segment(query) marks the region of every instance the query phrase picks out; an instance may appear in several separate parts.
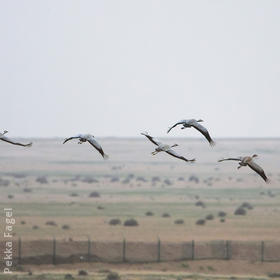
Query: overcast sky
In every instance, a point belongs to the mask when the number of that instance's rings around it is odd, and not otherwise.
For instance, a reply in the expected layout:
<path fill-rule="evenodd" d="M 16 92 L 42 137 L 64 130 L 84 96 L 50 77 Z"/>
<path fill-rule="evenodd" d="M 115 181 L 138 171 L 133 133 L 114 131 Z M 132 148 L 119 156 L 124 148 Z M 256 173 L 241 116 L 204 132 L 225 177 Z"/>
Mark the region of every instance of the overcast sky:
<path fill-rule="evenodd" d="M 8 129 L 11 136 L 39 136 L 43 137 L 64 136 L 80 133 L 91 133 L 97 136 L 139 136 L 140 131 L 147 131 L 156 136 L 166 136 L 166 129 L 177 120 L 187 118 L 202 118 L 213 137 L 280 137 L 279 113 L 280 97 L 280 1 L 257 0 L 211 1 L 193 0 L 171 1 L 134 0 L 91 1 L 26 0 L 10 1 L 0 0 L 0 62 L 1 130 Z M 197 131 L 182 131 L 178 128 L 171 132 L 172 136 L 186 135 L 199 136 Z"/>

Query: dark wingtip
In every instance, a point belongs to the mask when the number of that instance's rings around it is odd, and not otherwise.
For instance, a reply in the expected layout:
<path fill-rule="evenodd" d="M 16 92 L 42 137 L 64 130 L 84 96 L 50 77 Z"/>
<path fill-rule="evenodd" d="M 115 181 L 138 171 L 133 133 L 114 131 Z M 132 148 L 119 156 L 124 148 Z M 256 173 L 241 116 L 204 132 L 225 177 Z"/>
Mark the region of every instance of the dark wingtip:
<path fill-rule="evenodd" d="M 140 134 L 146 136 L 150 134 L 147 132 L 141 132 Z"/>
<path fill-rule="evenodd" d="M 214 147 L 216 144 L 212 139 L 209 143 L 211 147 Z"/>

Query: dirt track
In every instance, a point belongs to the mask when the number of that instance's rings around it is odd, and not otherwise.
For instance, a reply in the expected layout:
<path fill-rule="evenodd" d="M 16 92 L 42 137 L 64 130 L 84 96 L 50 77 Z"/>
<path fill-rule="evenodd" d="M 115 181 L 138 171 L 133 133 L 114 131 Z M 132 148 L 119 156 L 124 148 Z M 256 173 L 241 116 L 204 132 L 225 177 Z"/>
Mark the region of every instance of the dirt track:
<path fill-rule="evenodd" d="M 93 263 L 90 264 L 86 263 L 75 264 L 59 265 L 55 266 L 51 265 L 41 265 L 39 269 L 41 273 L 67 273 L 76 274 L 78 270 L 82 269 L 87 271 L 91 274 L 106 270 L 116 271 L 120 273 L 127 274 L 131 273 L 138 274 L 167 273 L 196 273 L 233 276 L 235 275 L 266 276 L 270 273 L 280 273 L 280 263 L 265 263 L 241 261 L 214 261 L 204 260 L 206 261 L 168 262 L 148 264 L 115 264 Z M 38 266 L 29 266 L 24 266 L 24 270 L 38 271 Z"/>

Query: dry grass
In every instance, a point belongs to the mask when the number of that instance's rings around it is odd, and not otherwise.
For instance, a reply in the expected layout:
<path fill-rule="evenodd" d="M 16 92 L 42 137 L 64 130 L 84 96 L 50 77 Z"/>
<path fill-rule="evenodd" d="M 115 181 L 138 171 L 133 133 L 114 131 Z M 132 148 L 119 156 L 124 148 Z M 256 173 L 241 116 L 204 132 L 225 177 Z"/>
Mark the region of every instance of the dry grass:
<path fill-rule="evenodd" d="M 280 240 L 280 219 L 279 160 L 280 140 L 249 140 L 219 141 L 213 150 L 203 141 L 175 139 L 179 146 L 177 151 L 197 158 L 197 162 L 191 165 L 172 158 L 163 153 L 153 157 L 150 154 L 152 148 L 145 140 L 129 139 L 101 139 L 105 149 L 110 156 L 110 161 L 105 161 L 87 145 L 79 145 L 72 143 L 66 146 L 61 144 L 61 139 L 36 140 L 36 145 L 30 149 L 21 149 L 11 146 L 0 144 L 1 164 L 0 183 L 1 193 L 0 202 L 3 207 L 12 207 L 17 221 L 14 228 L 15 238 L 21 235 L 22 239 L 50 239 L 54 236 L 58 239 L 85 239 L 88 235 L 93 240 L 121 240 L 125 239 L 133 241 L 156 241 L 159 235 L 161 240 L 177 242 L 195 239 L 196 241 L 209 240 L 261 240 Z M 251 154 L 257 152 L 260 156 L 259 161 L 269 175 L 271 182 L 268 186 L 249 169 L 245 168 L 237 171 L 234 163 L 217 164 L 217 159 L 229 155 Z M 242 265 L 237 265 L 235 272 L 224 264 L 220 270 L 213 262 L 202 265 L 207 272 L 208 265 L 214 268 L 217 273 L 229 273 L 242 272 L 252 274 Z M 203 226 L 198 226 L 194 223 L 211 212 L 216 218 L 220 211 L 226 212 L 226 223 L 221 223 L 218 218 L 208 222 Z M 124 221 L 134 217 L 139 223 L 139 227 L 110 226 L 109 222 L 113 217 Z M 247 216 L 236 216 L 233 211 L 245 201 L 253 205 L 253 209 L 247 212 Z M 173 269 L 167 264 L 159 264 L 154 270 Z M 275 271 L 265 263 L 262 275 Z M 95 190 L 101 196 L 93 199 L 88 195 Z M 205 204 L 205 208 L 194 206 L 198 199 Z M 183 219 L 185 224 L 174 226 L 174 220 Z M 195 261 L 191 265 L 191 272 L 198 273 L 200 264 L 195 271 Z M 46 222 L 52 220 L 58 227 L 47 226 Z M 166 212 L 173 218 L 164 219 L 160 216 Z M 173 185 L 169 185 L 163 182 L 168 178 Z M 170 138 L 163 141 L 168 143 L 176 141 Z M 62 225 L 69 225 L 69 230 L 63 230 Z M 200 180 L 188 181 L 191 176 Z M 148 210 L 155 215 L 145 216 Z M 251 275 L 258 275 L 258 267 L 254 266 L 256 273 Z M 36 180 L 43 177 L 45 183 Z M 13 199 L 7 199 L 8 195 L 14 195 Z M 145 266 L 136 268 L 145 271 Z M 185 267 L 176 267 L 180 272 Z M 19 221 L 25 221 L 24 225 Z M 100 209 L 99 205 L 105 208 Z M 34 226 L 38 227 L 35 231 Z"/>

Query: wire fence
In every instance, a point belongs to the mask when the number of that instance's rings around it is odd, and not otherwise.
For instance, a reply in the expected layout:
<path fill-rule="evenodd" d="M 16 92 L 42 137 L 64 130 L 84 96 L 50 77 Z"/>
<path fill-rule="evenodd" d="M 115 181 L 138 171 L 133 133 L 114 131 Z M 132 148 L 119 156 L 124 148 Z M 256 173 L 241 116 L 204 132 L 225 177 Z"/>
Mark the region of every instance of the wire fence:
<path fill-rule="evenodd" d="M 135 242 L 124 239 L 120 241 L 104 241 L 82 240 L 76 241 L 70 239 L 66 241 L 53 239 L 54 240 L 23 240 L 21 238 L 13 241 L 12 255 L 13 261 L 18 264 L 55 264 L 85 262 L 98 262 L 119 263 L 124 262 L 135 263 L 162 262 L 171 261 L 194 260 L 245 260 L 265 262 L 280 262 L 280 241 L 231 241 L 227 240 L 215 241 L 201 241 L 197 242 L 193 240 L 179 243 L 163 241 L 159 239 L 154 242 Z M 1 241 L 1 255 L 5 253 L 5 243 Z M 1 256 L 3 264 L 5 256 Z"/>

